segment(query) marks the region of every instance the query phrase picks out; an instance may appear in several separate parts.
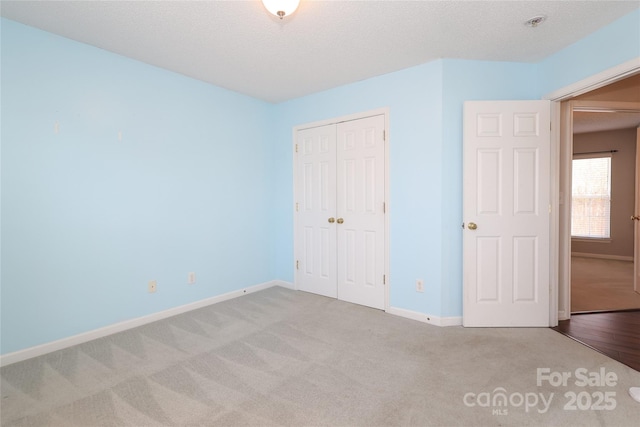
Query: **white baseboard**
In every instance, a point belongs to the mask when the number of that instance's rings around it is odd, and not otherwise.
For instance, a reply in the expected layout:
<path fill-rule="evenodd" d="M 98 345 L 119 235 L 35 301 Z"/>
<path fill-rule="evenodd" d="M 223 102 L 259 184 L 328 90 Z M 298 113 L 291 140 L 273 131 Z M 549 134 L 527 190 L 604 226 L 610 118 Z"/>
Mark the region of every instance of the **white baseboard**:
<path fill-rule="evenodd" d="M 282 287 L 292 290 L 297 290 L 295 284 L 290 282 L 282 281 L 275 281 L 273 282 L 277 282 L 276 285 Z"/>
<path fill-rule="evenodd" d="M 633 257 L 631 256 L 608 255 L 604 254 L 583 253 L 579 252 L 572 252 L 571 255 L 572 257 L 595 258 L 612 260 L 629 261 L 633 261 Z"/>
<path fill-rule="evenodd" d="M 4 366 L 59 350 L 130 329 L 190 311 L 259 291 L 276 286 L 281 286 L 286 288 L 293 289 L 293 283 L 275 280 L 208 298 L 155 313 L 121 322 L 69 337 L 3 355 L 0 355 L 0 366 Z"/>
<path fill-rule="evenodd" d="M 441 317 L 399 308 L 391 306 L 387 313 L 429 324 L 442 327 L 453 326 L 462 326 L 462 317 Z"/>
<path fill-rule="evenodd" d="M 565 310 L 559 310 L 558 313 L 558 320 L 560 321 L 564 320 L 568 320 L 570 318 L 565 312 Z"/>

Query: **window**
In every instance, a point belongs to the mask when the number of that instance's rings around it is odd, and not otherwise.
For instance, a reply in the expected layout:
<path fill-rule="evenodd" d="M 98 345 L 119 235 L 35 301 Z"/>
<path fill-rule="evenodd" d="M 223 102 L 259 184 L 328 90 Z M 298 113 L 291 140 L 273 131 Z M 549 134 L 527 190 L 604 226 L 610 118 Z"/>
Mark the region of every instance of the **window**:
<path fill-rule="evenodd" d="M 576 154 L 573 158 L 572 167 L 572 204 L 571 233 L 572 237 L 600 239 L 608 239 L 610 235 L 611 174 L 611 155 L 580 155 Z"/>

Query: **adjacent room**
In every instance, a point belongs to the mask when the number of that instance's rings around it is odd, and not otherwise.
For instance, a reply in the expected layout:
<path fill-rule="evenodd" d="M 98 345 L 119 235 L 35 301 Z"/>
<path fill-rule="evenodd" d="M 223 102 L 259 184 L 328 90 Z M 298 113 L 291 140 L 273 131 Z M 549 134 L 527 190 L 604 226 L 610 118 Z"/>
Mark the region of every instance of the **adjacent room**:
<path fill-rule="evenodd" d="M 639 197 L 638 170 L 640 162 L 638 155 L 640 112 L 640 81 L 636 75 L 580 95 L 564 103 L 571 111 L 571 130 L 571 157 L 562 167 L 571 168 L 571 183 L 565 188 L 572 193 L 571 207 L 570 276 L 570 296 L 571 318 L 560 322 L 555 329 L 578 341 L 636 369 L 640 368 L 638 333 L 640 320 L 640 296 L 637 277 L 639 229 L 636 224 Z"/>
<path fill-rule="evenodd" d="M 631 390 L 640 385 L 640 351 L 619 358 L 551 330 L 581 311 L 636 310 L 640 220 L 637 181 L 637 125 L 602 127 L 623 112 L 567 110 L 566 102 L 640 102 L 640 6 L 637 1 L 468 2 L 464 1 L 288 1 L 299 7 L 267 6 L 268 1 L 0 1 L 1 112 L 0 293 L 0 423 L 4 426 L 301 425 L 635 425 L 640 407 Z M 574 152 L 588 159 L 600 151 L 609 191 L 609 226 L 571 230 L 567 169 Z M 566 117 L 577 132 L 566 136 Z M 586 166 L 585 181 L 597 165 Z"/>
<path fill-rule="evenodd" d="M 634 288 L 634 223 L 636 200 L 637 130 L 640 126 L 640 111 L 627 110 L 617 111 L 574 111 L 573 130 L 574 189 L 576 193 L 583 192 L 583 198 L 573 203 L 572 256 L 572 288 L 571 313 L 640 309 L 640 295 Z M 640 104 L 640 74 L 579 96 L 575 100 L 609 103 L 615 102 Z M 602 200 L 603 206 L 587 206 L 587 200 Z M 601 170 L 594 166 L 594 162 L 602 165 Z M 582 168 L 576 161 L 585 163 Z M 594 188 L 585 195 L 587 188 Z"/>

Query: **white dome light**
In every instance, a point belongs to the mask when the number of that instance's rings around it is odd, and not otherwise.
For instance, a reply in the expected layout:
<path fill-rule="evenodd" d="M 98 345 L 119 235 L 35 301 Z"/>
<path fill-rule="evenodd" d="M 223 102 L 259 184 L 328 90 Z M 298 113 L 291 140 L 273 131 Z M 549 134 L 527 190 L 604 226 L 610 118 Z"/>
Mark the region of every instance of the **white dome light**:
<path fill-rule="evenodd" d="M 300 0 L 262 0 L 264 7 L 271 13 L 281 19 L 285 16 L 292 14 L 299 7 Z"/>

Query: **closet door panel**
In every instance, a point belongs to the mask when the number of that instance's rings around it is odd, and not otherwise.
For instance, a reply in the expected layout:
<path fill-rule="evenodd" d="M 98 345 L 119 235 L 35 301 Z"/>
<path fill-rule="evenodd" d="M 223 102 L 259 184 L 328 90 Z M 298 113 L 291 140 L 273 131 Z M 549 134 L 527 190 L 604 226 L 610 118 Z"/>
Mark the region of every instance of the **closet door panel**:
<path fill-rule="evenodd" d="M 330 297 L 337 297 L 336 274 L 336 222 L 330 222 L 330 217 L 335 219 L 336 203 L 336 141 L 335 124 L 298 131 L 297 136 L 297 201 L 297 225 L 296 236 L 299 253 L 297 259 L 298 289 Z"/>
<path fill-rule="evenodd" d="M 380 309 L 384 309 L 384 249 L 385 245 L 384 214 L 384 152 L 384 116 L 374 116 L 367 118 L 339 123 L 337 127 L 337 237 L 337 278 L 339 299 Z"/>

